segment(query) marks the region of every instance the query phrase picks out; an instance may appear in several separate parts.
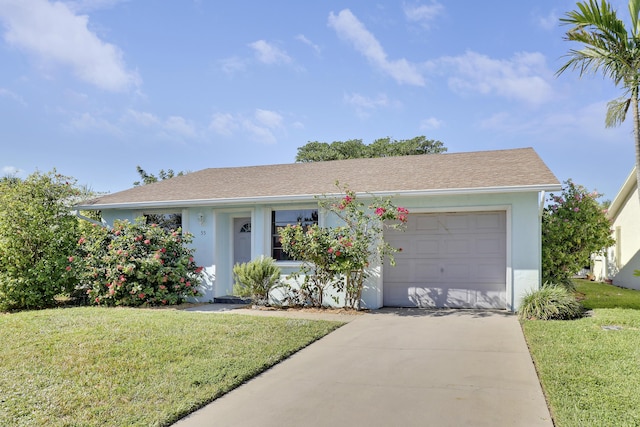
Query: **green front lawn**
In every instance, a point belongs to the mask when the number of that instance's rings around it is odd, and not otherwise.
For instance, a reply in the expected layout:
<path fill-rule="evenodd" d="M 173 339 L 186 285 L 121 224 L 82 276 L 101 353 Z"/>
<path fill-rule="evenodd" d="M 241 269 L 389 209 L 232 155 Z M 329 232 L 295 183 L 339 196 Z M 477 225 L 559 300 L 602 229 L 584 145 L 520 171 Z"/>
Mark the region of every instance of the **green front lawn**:
<path fill-rule="evenodd" d="M 552 413 L 556 427 L 579 426 L 640 426 L 640 291 L 621 289 L 611 285 L 580 280 L 576 282 L 578 292 L 584 306 L 591 310 L 588 316 L 577 320 L 565 321 L 522 321 L 522 327 Z"/>
<path fill-rule="evenodd" d="M 342 323 L 224 314 L 199 313 L 174 310 L 112 309 L 94 307 L 34 311 L 0 315 L 0 426 L 158 426 L 167 425 L 218 397 L 340 326 Z"/>

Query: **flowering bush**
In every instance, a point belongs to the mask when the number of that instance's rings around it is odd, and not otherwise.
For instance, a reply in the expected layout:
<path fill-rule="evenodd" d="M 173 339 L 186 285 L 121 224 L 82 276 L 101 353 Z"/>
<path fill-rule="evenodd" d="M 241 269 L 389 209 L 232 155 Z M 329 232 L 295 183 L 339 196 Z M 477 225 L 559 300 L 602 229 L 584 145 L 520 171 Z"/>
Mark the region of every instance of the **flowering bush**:
<path fill-rule="evenodd" d="M 305 277 L 301 287 L 303 302 L 322 306 L 324 290 L 331 287 L 345 293 L 345 305 L 352 308 L 359 308 L 362 291 L 369 264 L 375 261 L 383 262 L 387 257 L 392 265 L 396 264 L 392 255 L 399 250 L 389 245 L 383 238 L 384 227 L 400 228 L 407 222 L 408 209 L 394 206 L 389 199 L 375 197 L 368 206 L 358 200 L 354 191 L 336 184 L 346 195 L 339 200 L 322 198 L 318 202 L 320 207 L 334 213 L 344 222 L 344 226 L 329 228 L 322 228 L 316 225 L 305 228 L 298 225 L 285 227 L 279 232 L 283 249 L 294 258 L 303 261 L 301 272 Z"/>
<path fill-rule="evenodd" d="M 67 270 L 75 270 L 81 284 L 81 290 L 85 292 L 91 304 L 137 306 L 144 305 L 168 305 L 181 303 L 187 297 L 200 295 L 197 289 L 200 282 L 201 267 L 196 266 L 193 257 L 193 250 L 186 247 L 192 240 L 191 234 L 182 234 L 180 230 L 167 231 L 155 225 L 146 225 L 143 218 L 138 218 L 134 224 L 124 221 L 117 221 L 111 230 L 98 227 L 92 232 L 78 241 L 78 255 L 69 257 Z"/>
<path fill-rule="evenodd" d="M 599 253 L 614 243 L 610 229 L 611 225 L 609 220 L 606 216 L 606 210 L 597 202 L 597 198 L 602 197 L 596 192 L 588 192 L 583 186 L 574 184 L 570 179 L 565 184 L 561 195 L 550 194 L 548 206 L 544 210 L 542 220 L 542 267 L 543 283 L 554 283 L 572 287 L 571 277 L 590 262 L 590 254 Z"/>

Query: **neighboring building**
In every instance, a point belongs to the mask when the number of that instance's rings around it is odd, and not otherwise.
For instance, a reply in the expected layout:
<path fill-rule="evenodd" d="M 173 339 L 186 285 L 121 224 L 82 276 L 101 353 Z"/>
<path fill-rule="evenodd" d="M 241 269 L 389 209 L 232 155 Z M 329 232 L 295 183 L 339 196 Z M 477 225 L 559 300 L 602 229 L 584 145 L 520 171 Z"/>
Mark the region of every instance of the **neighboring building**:
<path fill-rule="evenodd" d="M 638 196 L 638 187 L 636 175 L 636 168 L 634 167 L 610 206 L 608 216 L 612 222 L 612 231 L 616 244 L 608 249 L 605 256 L 596 256 L 594 262 L 595 280 L 612 279 L 614 285 L 635 289 L 640 289 L 640 277 L 633 276 L 634 270 L 640 270 L 640 202 Z"/>
<path fill-rule="evenodd" d="M 77 207 L 84 210 L 99 209 L 108 224 L 117 219 L 132 220 L 146 214 L 181 214 L 182 228 L 194 235 L 197 264 L 205 266 L 204 301 L 231 294 L 233 285 L 232 268 L 234 264 L 265 255 L 275 258 L 285 274 L 298 270 L 299 262 L 288 260 L 280 248 L 277 232 L 278 227 L 297 222 L 334 226 L 338 224 L 338 217 L 318 210 L 317 195 L 339 196 L 336 181 L 349 187 L 361 200 L 374 195 L 392 198 L 395 205 L 409 208 L 408 230 L 404 233 L 388 232 L 385 236 L 394 246 L 404 248 L 396 257 L 397 266 L 373 265 L 362 296 L 362 307 L 408 306 L 496 308 L 516 310 L 524 293 L 539 288 L 541 273 L 541 217 L 546 191 L 561 191 L 561 184 L 532 148 L 508 150 L 346 160 L 323 162 L 208 169 L 97 198 Z"/>

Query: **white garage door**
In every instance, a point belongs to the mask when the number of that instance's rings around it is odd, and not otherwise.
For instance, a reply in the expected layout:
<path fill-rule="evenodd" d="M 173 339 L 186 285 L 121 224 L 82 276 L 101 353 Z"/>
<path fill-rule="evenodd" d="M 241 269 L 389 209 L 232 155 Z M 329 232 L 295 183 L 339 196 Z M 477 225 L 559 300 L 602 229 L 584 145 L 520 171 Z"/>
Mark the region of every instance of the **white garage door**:
<path fill-rule="evenodd" d="M 383 276 L 383 302 L 384 306 L 409 307 L 501 308 L 506 308 L 506 213 L 502 211 L 492 212 L 440 213 L 434 214 L 410 214 L 405 231 L 385 230 L 385 239 L 393 246 L 403 250 L 395 255 L 396 266 L 385 265 Z"/>

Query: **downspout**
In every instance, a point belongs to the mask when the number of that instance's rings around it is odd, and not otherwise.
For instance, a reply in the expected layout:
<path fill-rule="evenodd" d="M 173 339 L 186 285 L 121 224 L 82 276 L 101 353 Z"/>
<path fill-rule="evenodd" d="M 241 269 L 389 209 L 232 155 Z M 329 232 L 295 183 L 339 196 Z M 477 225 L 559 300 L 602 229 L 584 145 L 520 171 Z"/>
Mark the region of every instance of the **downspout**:
<path fill-rule="evenodd" d="M 546 195 L 544 190 L 539 192 L 539 210 L 538 214 L 539 218 L 538 223 L 538 252 L 539 256 L 538 263 L 538 290 L 542 287 L 542 229 L 542 220 L 544 209 L 544 204 Z"/>

